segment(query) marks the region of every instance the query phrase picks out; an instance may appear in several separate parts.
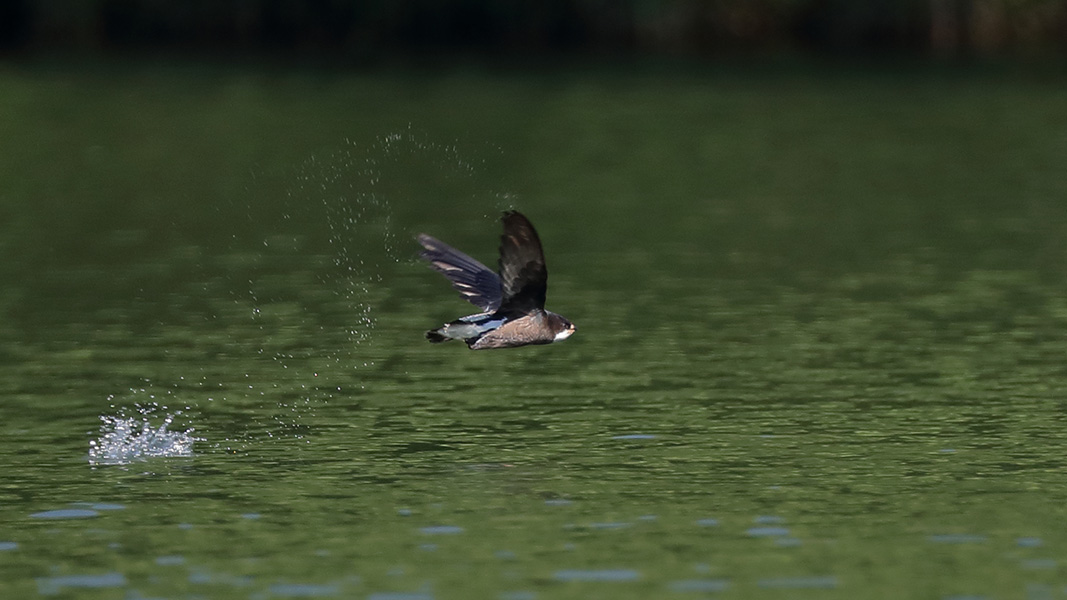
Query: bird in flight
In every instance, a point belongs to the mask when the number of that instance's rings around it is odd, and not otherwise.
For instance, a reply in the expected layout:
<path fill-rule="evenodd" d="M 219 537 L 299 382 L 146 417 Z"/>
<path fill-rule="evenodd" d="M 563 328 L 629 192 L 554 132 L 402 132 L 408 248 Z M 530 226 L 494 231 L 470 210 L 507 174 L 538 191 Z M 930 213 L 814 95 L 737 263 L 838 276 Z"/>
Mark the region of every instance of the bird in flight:
<path fill-rule="evenodd" d="M 544 309 L 547 287 L 547 270 L 540 240 L 530 221 L 518 211 L 506 211 L 502 217 L 504 231 L 500 242 L 499 275 L 475 259 L 428 235 L 420 234 L 417 239 L 424 249 L 420 256 L 429 262 L 431 267 L 444 275 L 462 296 L 483 312 L 466 316 L 426 332 L 427 339 L 434 344 L 460 338 L 473 350 L 507 348 L 535 344 L 548 344 L 568 338 L 576 331 L 575 326 L 565 317 Z"/>

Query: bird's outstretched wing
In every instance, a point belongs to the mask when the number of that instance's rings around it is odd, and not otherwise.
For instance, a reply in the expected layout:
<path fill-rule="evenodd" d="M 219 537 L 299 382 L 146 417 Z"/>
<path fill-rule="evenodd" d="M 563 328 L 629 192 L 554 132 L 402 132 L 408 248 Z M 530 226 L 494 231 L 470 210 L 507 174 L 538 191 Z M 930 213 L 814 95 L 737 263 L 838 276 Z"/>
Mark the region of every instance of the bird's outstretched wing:
<path fill-rule="evenodd" d="M 501 239 L 499 265 L 502 288 L 501 309 L 519 312 L 526 312 L 544 307 L 547 289 L 547 270 L 539 237 L 529 220 L 518 211 L 507 211 L 502 218 L 504 232 Z"/>
<path fill-rule="evenodd" d="M 424 249 L 420 256 L 429 262 L 431 267 L 444 275 L 464 298 L 483 311 L 490 312 L 494 311 L 501 305 L 502 289 L 500 277 L 487 267 L 475 259 L 428 235 L 420 234 L 417 239 Z"/>

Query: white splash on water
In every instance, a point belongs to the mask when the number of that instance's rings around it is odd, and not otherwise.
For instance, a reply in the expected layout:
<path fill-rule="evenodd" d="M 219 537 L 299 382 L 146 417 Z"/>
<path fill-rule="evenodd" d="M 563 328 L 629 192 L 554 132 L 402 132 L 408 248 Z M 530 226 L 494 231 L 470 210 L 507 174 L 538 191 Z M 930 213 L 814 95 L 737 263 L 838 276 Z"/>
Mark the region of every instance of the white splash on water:
<path fill-rule="evenodd" d="M 128 416 L 122 412 L 116 415 L 101 415 L 100 438 L 90 441 L 89 462 L 94 465 L 105 464 L 125 464 L 154 457 L 179 457 L 192 456 L 194 443 L 200 439 L 192 435 L 194 430 L 190 428 L 183 430 L 170 430 L 176 417 L 181 416 L 181 410 L 166 415 L 158 426 L 150 418 L 157 407 L 145 407 L 137 406 L 137 416 Z M 165 411 L 167 407 L 159 407 Z"/>

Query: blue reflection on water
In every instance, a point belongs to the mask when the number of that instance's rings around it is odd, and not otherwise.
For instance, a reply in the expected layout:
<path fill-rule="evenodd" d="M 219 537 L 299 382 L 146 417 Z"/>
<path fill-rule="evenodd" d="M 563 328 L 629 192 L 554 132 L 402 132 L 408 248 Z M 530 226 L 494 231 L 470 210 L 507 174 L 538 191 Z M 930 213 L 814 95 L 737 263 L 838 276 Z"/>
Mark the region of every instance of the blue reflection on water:
<path fill-rule="evenodd" d="M 657 436 L 653 434 L 627 434 L 623 435 L 612 436 L 612 439 L 619 440 L 644 440 L 655 439 Z"/>
<path fill-rule="evenodd" d="M 713 518 L 703 518 L 705 519 L 700 519 L 696 521 L 696 525 L 703 527 L 711 527 L 718 526 L 719 524 L 718 520 Z"/>
<path fill-rule="evenodd" d="M 729 586 L 729 580 L 709 579 L 698 579 L 696 580 L 682 580 L 673 582 L 669 585 L 671 590 L 677 592 L 715 592 L 727 590 Z"/>
<path fill-rule="evenodd" d="M 598 523 L 592 523 L 588 526 L 592 529 L 606 529 L 610 530 L 617 529 L 623 529 L 632 526 L 632 524 L 627 522 L 600 522 Z"/>
<path fill-rule="evenodd" d="M 60 576 L 37 579 L 38 591 L 41 595 L 55 595 L 60 594 L 64 588 L 77 588 L 88 589 L 121 587 L 126 585 L 127 581 L 124 575 L 120 573 L 108 573 L 95 575 L 78 575 Z"/>
<path fill-rule="evenodd" d="M 986 541 L 987 537 L 983 535 L 969 534 L 939 534 L 927 536 L 928 541 L 932 543 L 956 544 L 977 543 Z"/>
<path fill-rule="evenodd" d="M 185 563 L 185 559 L 183 556 L 173 555 L 166 556 L 160 556 L 155 559 L 155 564 L 162 566 L 177 566 Z"/>
<path fill-rule="evenodd" d="M 275 584 L 270 586 L 269 591 L 271 595 L 282 597 L 319 597 L 336 595 L 340 593 L 340 586 L 337 584 Z"/>
<path fill-rule="evenodd" d="M 591 582 L 617 582 L 634 581 L 640 579 L 641 575 L 638 571 L 627 569 L 603 569 L 601 570 L 562 570 L 556 571 L 553 575 L 553 579 L 560 581 Z"/>
<path fill-rule="evenodd" d="M 122 510 L 127 509 L 125 505 L 114 503 L 87 503 L 84 505 L 91 509 L 94 509 L 100 511 L 109 511 Z"/>
<path fill-rule="evenodd" d="M 746 530 L 746 534 L 753 537 L 774 537 L 787 536 L 789 533 L 789 529 L 782 527 L 753 527 Z"/>
<path fill-rule="evenodd" d="M 4 541 L 0 543 L 0 551 L 7 551 L 14 550 L 18 548 L 18 544 L 15 542 L 10 542 Z"/>
<path fill-rule="evenodd" d="M 836 576 L 809 576 L 807 577 L 788 577 L 761 579 L 757 583 L 758 586 L 763 588 L 784 589 L 827 589 L 836 588 L 838 584 Z"/>
<path fill-rule="evenodd" d="M 1045 584 L 1028 583 L 1026 587 L 1026 596 L 1027 600 L 1052 600 L 1054 593 L 1052 586 Z"/>
<path fill-rule="evenodd" d="M 440 526 L 431 526 L 420 528 L 419 531 L 424 534 L 431 535 L 447 535 L 458 534 L 464 532 L 464 528 L 457 526 L 442 525 Z"/>
<path fill-rule="evenodd" d="M 366 600 L 434 600 L 434 595 L 423 592 L 377 592 L 369 595 Z"/>
<path fill-rule="evenodd" d="M 30 515 L 32 518 L 45 519 L 68 519 L 89 518 L 99 516 L 98 512 L 94 510 L 84 509 L 59 509 L 35 513 Z"/>
<path fill-rule="evenodd" d="M 226 573 L 213 573 L 203 569 L 198 568 L 189 572 L 188 581 L 195 584 L 202 584 L 225 585 L 233 587 L 248 587 L 254 584 L 255 580 L 252 576 L 246 575 L 233 575 Z"/>

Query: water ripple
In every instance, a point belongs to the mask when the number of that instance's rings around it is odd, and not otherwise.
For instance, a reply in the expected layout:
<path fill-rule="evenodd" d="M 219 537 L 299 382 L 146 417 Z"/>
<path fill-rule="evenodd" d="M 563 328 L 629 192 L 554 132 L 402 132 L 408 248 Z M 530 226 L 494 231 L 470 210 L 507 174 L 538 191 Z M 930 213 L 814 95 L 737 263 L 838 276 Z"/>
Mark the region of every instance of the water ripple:
<path fill-rule="evenodd" d="M 95 517 L 99 515 L 98 511 L 86 509 L 57 509 L 30 514 L 31 518 L 46 519 L 53 519 L 57 520 L 64 519 L 74 519 Z"/>
<path fill-rule="evenodd" d="M 128 583 L 125 577 L 122 573 L 113 572 L 99 575 L 73 575 L 42 578 L 37 579 L 38 591 L 41 595 L 58 595 L 66 588 L 92 589 L 122 587 Z"/>
<path fill-rule="evenodd" d="M 781 537 L 788 536 L 789 532 L 788 528 L 780 527 L 753 527 L 746 530 L 746 534 L 753 537 Z"/>
<path fill-rule="evenodd" d="M 694 580 L 683 580 L 675 581 L 670 584 L 670 590 L 677 592 L 717 592 L 726 590 L 729 586 L 729 581 L 725 580 L 709 579 L 698 579 Z"/>
<path fill-rule="evenodd" d="M 641 575 L 638 571 L 627 569 L 604 569 L 600 570 L 559 570 L 554 573 L 553 578 L 558 581 L 587 582 L 616 582 L 635 581 L 640 579 Z"/>
<path fill-rule="evenodd" d="M 836 588 L 838 584 L 837 578 L 833 576 L 810 576 L 808 577 L 787 577 L 763 579 L 758 581 L 758 587 L 776 589 L 829 589 Z"/>
<path fill-rule="evenodd" d="M 464 529 L 458 526 L 441 525 L 439 526 L 431 526 L 420 528 L 419 531 L 424 534 L 429 535 L 452 535 L 462 533 Z"/>
<path fill-rule="evenodd" d="M 932 543 L 954 544 L 980 543 L 986 541 L 986 536 L 973 534 L 939 534 L 927 536 L 928 541 Z"/>
<path fill-rule="evenodd" d="M 270 586 L 269 593 L 274 596 L 294 598 L 334 596 L 340 593 L 340 586 L 336 584 L 275 584 Z"/>

